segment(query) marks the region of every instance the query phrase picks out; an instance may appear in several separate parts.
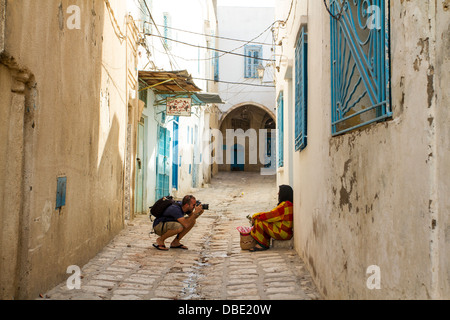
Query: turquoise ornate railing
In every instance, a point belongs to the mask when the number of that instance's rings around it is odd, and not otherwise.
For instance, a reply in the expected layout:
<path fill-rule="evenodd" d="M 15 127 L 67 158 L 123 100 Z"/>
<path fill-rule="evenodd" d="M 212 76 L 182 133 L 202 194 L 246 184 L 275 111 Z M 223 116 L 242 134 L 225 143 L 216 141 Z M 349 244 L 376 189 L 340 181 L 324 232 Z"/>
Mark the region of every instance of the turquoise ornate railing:
<path fill-rule="evenodd" d="M 392 116 L 390 101 L 390 71 L 389 48 L 389 0 L 330 0 L 331 26 L 331 39 L 332 129 L 332 135 L 338 135 L 375 122 L 380 121 Z"/>

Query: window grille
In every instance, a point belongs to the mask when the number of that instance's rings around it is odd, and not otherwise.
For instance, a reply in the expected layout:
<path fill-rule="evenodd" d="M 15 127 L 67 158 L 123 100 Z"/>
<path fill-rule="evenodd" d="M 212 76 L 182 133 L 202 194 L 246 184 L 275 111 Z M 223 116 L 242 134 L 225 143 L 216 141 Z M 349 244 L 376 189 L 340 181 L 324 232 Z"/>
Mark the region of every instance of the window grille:
<path fill-rule="evenodd" d="M 299 38 L 297 42 L 295 53 L 295 151 L 301 151 L 306 148 L 307 144 L 307 74 L 307 33 L 304 26 L 302 27 Z"/>
<path fill-rule="evenodd" d="M 390 101 L 389 23 L 389 0 L 329 0 L 331 17 L 331 71 L 332 125 L 332 135 L 338 135 L 365 126 L 371 123 L 381 121 L 392 116 Z"/>
<path fill-rule="evenodd" d="M 254 46 L 256 45 L 249 45 L 245 46 L 245 78 L 258 78 L 258 73 L 257 69 L 260 64 L 262 63 L 261 60 L 263 58 L 262 51 L 262 45 Z"/>
<path fill-rule="evenodd" d="M 283 91 L 281 91 L 278 98 L 277 103 L 277 117 L 278 131 L 277 135 L 278 139 L 278 167 L 281 167 L 280 168 L 284 166 L 284 102 Z"/>

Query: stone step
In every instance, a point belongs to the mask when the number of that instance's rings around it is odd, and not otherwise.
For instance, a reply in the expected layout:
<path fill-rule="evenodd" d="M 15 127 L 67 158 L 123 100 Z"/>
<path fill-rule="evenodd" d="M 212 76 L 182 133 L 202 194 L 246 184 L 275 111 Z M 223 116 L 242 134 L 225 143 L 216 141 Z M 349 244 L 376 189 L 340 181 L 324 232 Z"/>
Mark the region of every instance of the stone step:
<path fill-rule="evenodd" d="M 271 247 L 275 249 L 279 248 L 280 249 L 293 249 L 294 247 L 294 240 L 293 238 L 289 240 L 279 240 L 271 239 Z"/>

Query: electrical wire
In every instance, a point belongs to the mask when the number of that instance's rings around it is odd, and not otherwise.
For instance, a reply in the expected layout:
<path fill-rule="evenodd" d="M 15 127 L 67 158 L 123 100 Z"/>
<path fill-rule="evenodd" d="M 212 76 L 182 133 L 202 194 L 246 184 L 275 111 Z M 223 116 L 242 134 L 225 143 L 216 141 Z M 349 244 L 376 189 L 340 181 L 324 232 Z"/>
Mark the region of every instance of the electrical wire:
<path fill-rule="evenodd" d="M 233 38 L 223 37 L 222 36 L 210 35 L 202 33 L 195 32 L 181 29 L 170 27 L 166 27 L 166 28 L 187 33 L 199 35 L 220 39 L 234 41 L 239 42 L 243 42 L 247 43 L 251 42 L 254 44 L 263 45 L 272 46 L 272 44 L 260 42 L 256 42 L 252 40 L 245 40 Z M 160 27 L 164 27 L 166 26 L 156 25 Z M 257 37 L 253 39 L 257 39 L 260 35 Z M 269 27 L 270 28 L 273 24 Z M 263 34 L 265 31 L 262 33 Z"/>
<path fill-rule="evenodd" d="M 197 45 L 191 44 L 189 43 L 176 40 L 166 37 L 159 35 L 144 33 L 145 36 L 152 36 L 164 39 L 178 43 L 198 48 L 202 49 L 206 49 L 214 51 L 221 52 L 226 54 L 230 54 L 254 59 L 256 60 L 274 62 L 274 60 L 269 59 L 259 58 L 248 56 L 244 54 L 241 54 L 214 48 Z M 198 60 L 200 59 L 195 59 Z"/>
<path fill-rule="evenodd" d="M 225 51 L 220 55 L 216 57 L 191 59 L 187 59 L 183 57 L 178 56 L 174 56 L 180 58 L 186 61 L 205 61 L 214 60 L 218 59 L 227 54 L 229 54 L 240 49 L 245 46 L 251 43 L 252 44 L 256 44 L 269 45 L 273 47 L 274 45 L 273 43 L 271 44 L 253 41 L 257 39 L 260 37 L 270 29 L 277 22 L 274 22 L 262 32 L 257 36 L 250 40 L 241 40 L 223 37 L 215 36 L 210 36 L 212 37 L 229 40 L 237 41 L 241 42 L 245 42 L 245 44 L 238 47 L 234 49 L 229 51 Z M 167 27 L 170 29 L 191 33 L 204 36 L 209 36 L 205 34 L 188 31 L 180 29 Z M 217 49 L 211 48 L 203 47 L 211 50 L 218 51 Z M 179 41 L 168 38 L 164 38 L 172 41 L 179 42 Z M 196 45 L 191 45 L 196 47 L 203 48 Z M 254 58 L 254 59 L 258 60 L 262 60 L 264 59 Z M 160 25 L 156 25 L 154 26 L 158 26 Z"/>
<path fill-rule="evenodd" d="M 291 3 L 289 11 L 287 18 L 283 21 L 282 22 L 283 25 L 285 25 L 289 19 L 291 15 L 293 7 L 294 1 L 298 2 L 296 1 L 298 0 L 292 0 Z"/>
<path fill-rule="evenodd" d="M 172 55 L 172 54 L 163 41 L 161 37 L 161 41 L 163 47 L 166 52 L 169 59 L 169 62 L 172 68 L 172 72 L 174 69 L 174 64 L 177 69 L 180 69 L 176 61 Z M 155 26 L 156 29 L 159 35 L 160 38 L 161 36 L 162 38 L 161 33 L 158 28 L 155 21 L 154 20 L 150 10 L 146 1 L 147 0 L 143 0 L 143 4 L 144 3 L 147 10 L 150 18 Z"/>
<path fill-rule="evenodd" d="M 276 86 L 262 85 L 249 83 L 241 82 L 235 82 L 219 80 L 217 81 L 212 79 L 200 78 L 196 77 L 192 77 L 192 79 L 197 80 L 202 80 L 206 81 L 223 83 L 239 85 L 243 85 L 261 87 L 273 88 Z"/>
<path fill-rule="evenodd" d="M 108 10 L 110 16 L 114 23 L 113 27 L 114 31 L 119 39 L 121 41 L 122 41 L 127 38 L 121 30 L 116 18 L 113 10 L 109 1 L 110 0 L 104 0 L 106 6 Z"/>

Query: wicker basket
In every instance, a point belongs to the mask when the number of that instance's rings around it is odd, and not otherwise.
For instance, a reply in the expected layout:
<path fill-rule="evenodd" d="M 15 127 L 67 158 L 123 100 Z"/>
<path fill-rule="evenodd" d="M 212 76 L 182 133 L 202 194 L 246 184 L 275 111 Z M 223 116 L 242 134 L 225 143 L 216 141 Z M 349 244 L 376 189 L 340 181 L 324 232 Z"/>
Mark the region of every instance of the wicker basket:
<path fill-rule="evenodd" d="M 256 243 L 255 239 L 249 234 L 242 234 L 241 232 L 240 239 L 240 245 L 242 250 L 249 250 L 255 247 Z"/>

